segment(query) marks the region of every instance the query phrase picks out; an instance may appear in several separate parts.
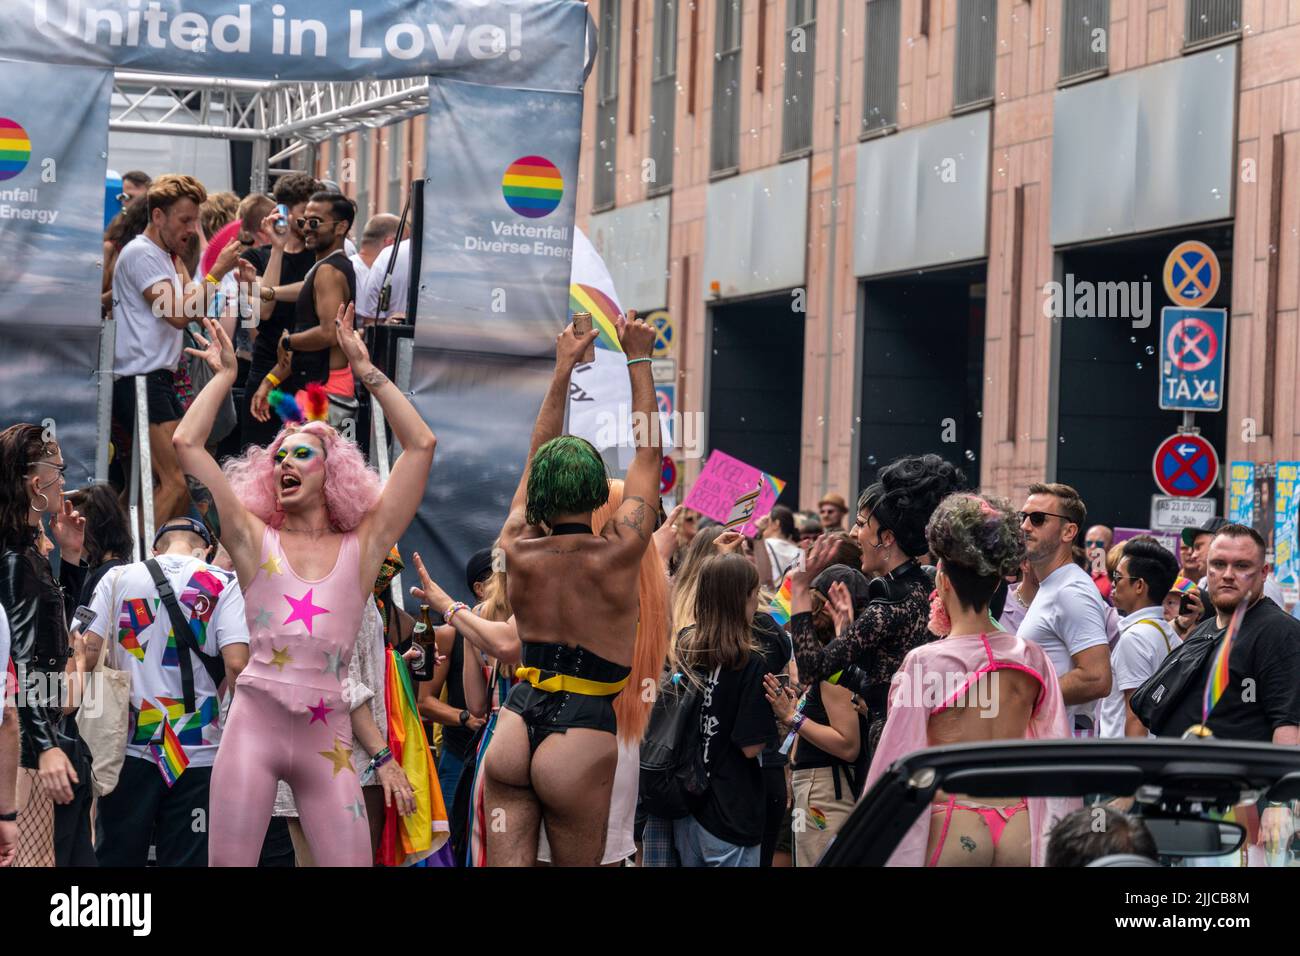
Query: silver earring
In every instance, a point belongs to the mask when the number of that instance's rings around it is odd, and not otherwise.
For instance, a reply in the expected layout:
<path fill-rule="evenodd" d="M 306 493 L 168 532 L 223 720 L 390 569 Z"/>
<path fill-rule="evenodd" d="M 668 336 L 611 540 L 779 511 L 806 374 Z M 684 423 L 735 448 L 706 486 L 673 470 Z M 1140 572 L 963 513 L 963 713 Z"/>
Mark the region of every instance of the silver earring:
<path fill-rule="evenodd" d="M 38 492 L 37 494 L 43 501 L 43 505 L 39 507 L 34 504 L 34 503 L 30 506 L 32 510 L 38 513 L 43 513 L 49 510 L 49 505 L 48 496 L 42 492 Z"/>

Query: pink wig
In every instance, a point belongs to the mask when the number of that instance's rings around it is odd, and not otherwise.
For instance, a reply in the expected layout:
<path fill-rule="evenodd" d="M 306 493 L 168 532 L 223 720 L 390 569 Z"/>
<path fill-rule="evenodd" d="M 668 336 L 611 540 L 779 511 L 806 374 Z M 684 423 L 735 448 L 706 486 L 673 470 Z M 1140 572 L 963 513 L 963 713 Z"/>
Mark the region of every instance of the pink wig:
<path fill-rule="evenodd" d="M 250 512 L 274 528 L 279 528 L 287 516 L 277 505 L 274 477 L 275 455 L 285 440 L 295 434 L 309 434 L 320 440 L 325 452 L 325 475 L 324 492 L 330 521 L 337 530 L 345 532 L 355 529 L 364 517 L 378 502 L 382 486 L 378 474 L 369 467 L 357 446 L 323 421 L 285 426 L 268 447 L 252 446 L 241 456 L 228 460 L 222 468 L 236 496 Z"/>

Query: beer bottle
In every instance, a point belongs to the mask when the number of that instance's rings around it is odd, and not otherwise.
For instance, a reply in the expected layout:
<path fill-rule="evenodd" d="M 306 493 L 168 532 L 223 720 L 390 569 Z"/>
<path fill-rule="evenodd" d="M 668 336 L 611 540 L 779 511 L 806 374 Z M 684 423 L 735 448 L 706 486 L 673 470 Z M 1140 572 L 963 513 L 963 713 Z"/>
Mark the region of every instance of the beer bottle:
<path fill-rule="evenodd" d="M 436 641 L 434 629 L 429 617 L 430 607 L 426 604 L 422 604 L 420 608 L 420 618 L 415 624 L 413 629 L 412 640 L 420 645 L 424 651 L 424 659 L 418 668 L 412 667 L 411 672 L 413 679 L 420 681 L 432 680 L 436 659 Z"/>

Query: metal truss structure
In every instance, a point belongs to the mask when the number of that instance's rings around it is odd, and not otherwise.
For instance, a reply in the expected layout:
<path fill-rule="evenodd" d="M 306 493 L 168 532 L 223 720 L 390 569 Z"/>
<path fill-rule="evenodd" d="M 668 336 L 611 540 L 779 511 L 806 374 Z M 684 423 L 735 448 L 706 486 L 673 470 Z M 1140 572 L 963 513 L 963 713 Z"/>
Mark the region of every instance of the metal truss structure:
<path fill-rule="evenodd" d="M 333 82 L 256 81 L 119 71 L 115 72 L 110 124 L 112 131 L 211 138 L 253 142 L 253 180 L 255 189 L 264 189 L 269 167 L 328 139 L 363 128 L 379 128 L 423 113 L 428 106 L 429 86 L 427 78 Z M 288 143 L 271 156 L 271 143 Z"/>

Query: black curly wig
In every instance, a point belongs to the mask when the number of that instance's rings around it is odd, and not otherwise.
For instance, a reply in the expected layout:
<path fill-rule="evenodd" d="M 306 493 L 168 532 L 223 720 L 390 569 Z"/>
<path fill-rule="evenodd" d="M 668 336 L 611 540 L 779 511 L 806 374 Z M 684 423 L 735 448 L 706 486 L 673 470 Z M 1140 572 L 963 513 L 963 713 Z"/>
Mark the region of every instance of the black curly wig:
<path fill-rule="evenodd" d="M 961 469 L 936 454 L 901 457 L 880 470 L 877 481 L 862 492 L 858 504 L 859 513 L 866 512 L 873 516 L 881 527 L 892 532 L 901 550 L 911 558 L 927 554 L 926 526 L 936 507 L 946 496 L 966 488 L 966 477 Z"/>

